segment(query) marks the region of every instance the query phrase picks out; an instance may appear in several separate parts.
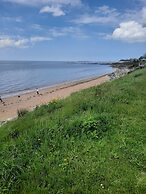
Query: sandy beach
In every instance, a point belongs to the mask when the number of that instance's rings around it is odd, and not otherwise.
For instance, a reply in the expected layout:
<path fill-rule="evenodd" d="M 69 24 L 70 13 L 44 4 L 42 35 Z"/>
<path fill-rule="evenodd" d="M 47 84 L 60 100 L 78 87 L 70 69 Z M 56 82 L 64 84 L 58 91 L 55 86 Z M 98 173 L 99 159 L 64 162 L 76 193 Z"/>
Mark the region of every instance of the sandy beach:
<path fill-rule="evenodd" d="M 26 93 L 15 96 L 8 97 L 3 99 L 4 103 L 0 102 L 0 122 L 13 119 L 17 117 L 17 110 L 24 109 L 31 111 L 32 110 L 37 106 L 39 106 L 43 104 L 46 104 L 50 102 L 55 99 L 60 99 L 65 98 L 71 94 L 78 91 L 95 86 L 103 83 L 111 79 L 110 78 L 108 75 L 103 75 L 103 76 L 96 78 L 88 80 L 78 81 L 70 83 L 63 84 L 58 86 L 52 87 L 51 88 L 39 89 L 39 94 L 35 93 L 37 92 L 35 91 L 26 92 Z"/>

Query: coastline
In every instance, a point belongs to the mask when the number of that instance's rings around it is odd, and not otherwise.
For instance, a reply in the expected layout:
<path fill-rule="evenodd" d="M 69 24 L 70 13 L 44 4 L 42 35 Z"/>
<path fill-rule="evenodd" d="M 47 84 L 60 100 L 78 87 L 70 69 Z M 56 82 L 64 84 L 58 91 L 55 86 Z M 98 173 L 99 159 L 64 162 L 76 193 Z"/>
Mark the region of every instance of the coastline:
<path fill-rule="evenodd" d="M 102 64 L 96 63 L 96 65 L 95 66 L 93 62 L 84 63 L 78 62 L 65 62 L 58 61 L 54 62 L 48 61 L 41 62 L 35 61 L 36 62 L 25 61 L 24 63 L 20 61 L 20 62 L 15 63 L 13 60 L 10 64 L 6 62 L 6 65 L 2 64 L 0 75 L 1 79 L 0 90 L 0 95 L 3 99 L 4 98 L 30 92 L 35 89 L 38 88 L 43 88 L 55 86 L 62 84 L 91 78 L 100 76 L 107 73 L 112 73 L 113 69 L 111 65 L 107 64 Z M 8 71 L 7 70 L 11 69 L 11 71 L 6 72 Z M 23 74 L 23 70 L 25 70 L 24 72 Z M 12 62 L 12 67 L 11 65 Z"/>
<path fill-rule="evenodd" d="M 69 86 L 71 86 L 81 83 L 87 82 L 92 80 L 96 80 L 98 78 L 108 75 L 110 76 L 111 75 L 117 70 L 113 69 L 114 70 L 110 73 L 108 73 L 102 74 L 98 76 L 94 76 L 94 77 L 92 76 L 87 78 L 83 78 L 75 80 L 66 81 L 59 83 L 51 85 L 47 85 L 39 87 L 32 88 L 21 90 L 16 92 L 8 93 L 0 95 L 3 98 L 1 99 L 6 99 L 12 97 L 16 97 L 14 96 L 22 95 L 20 96 L 24 95 L 34 92 L 36 92 L 36 89 L 40 90 L 39 91 L 47 89 L 48 90 L 54 90 L 54 88 Z"/>
<path fill-rule="evenodd" d="M 27 109 L 25 110 L 31 111 L 37 107 L 35 106 L 38 106 L 49 103 L 53 100 L 61 99 L 65 98 L 75 92 L 98 85 L 110 80 L 110 74 L 105 74 L 100 76 L 86 79 L 83 80 L 79 80 L 65 83 L 56 85 L 51 87 L 47 87 L 39 88 L 39 91 L 40 95 L 36 94 L 36 90 L 24 91 L 20 92 L 19 94 L 10 96 L 3 98 L 4 103 L 6 104 L 0 103 L 0 123 L 11 120 L 17 118 L 17 111 L 23 109 Z M 19 95 L 20 97 L 17 96 Z"/>

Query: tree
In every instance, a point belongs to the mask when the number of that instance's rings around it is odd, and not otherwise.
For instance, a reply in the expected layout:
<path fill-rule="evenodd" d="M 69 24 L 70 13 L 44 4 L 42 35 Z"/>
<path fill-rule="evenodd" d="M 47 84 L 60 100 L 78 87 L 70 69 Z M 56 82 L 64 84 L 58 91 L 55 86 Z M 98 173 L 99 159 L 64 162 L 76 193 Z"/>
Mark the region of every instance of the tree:
<path fill-rule="evenodd" d="M 144 55 L 139 58 L 139 60 L 146 59 L 146 52 Z"/>

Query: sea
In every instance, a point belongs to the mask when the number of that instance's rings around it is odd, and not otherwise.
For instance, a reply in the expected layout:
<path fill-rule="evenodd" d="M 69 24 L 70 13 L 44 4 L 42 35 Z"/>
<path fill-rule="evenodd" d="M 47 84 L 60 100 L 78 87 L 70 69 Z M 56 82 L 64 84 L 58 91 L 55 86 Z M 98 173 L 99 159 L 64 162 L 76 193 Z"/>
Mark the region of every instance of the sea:
<path fill-rule="evenodd" d="M 60 84 L 81 80 L 88 79 L 100 76 L 109 73 L 111 73 L 113 70 L 111 66 L 105 63 L 89 62 L 78 62 L 48 61 L 0 61 L 0 96 L 4 97 L 9 96 L 10 96 L 23 92 L 35 89 L 37 88 L 50 87 Z"/>

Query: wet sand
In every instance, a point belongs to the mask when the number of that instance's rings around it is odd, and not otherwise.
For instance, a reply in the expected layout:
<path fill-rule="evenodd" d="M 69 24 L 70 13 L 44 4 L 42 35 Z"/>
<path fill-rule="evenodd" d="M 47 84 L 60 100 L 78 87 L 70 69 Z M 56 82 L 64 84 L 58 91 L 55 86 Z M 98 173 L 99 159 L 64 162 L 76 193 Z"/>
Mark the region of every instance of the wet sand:
<path fill-rule="evenodd" d="M 53 100 L 65 98 L 71 94 L 75 92 L 101 84 L 111 79 L 110 78 L 108 75 L 103 75 L 103 76 L 96 78 L 93 79 L 80 81 L 76 82 L 68 83 L 50 88 L 40 89 L 39 90 L 39 94 L 36 93 L 36 91 L 31 91 L 23 94 L 19 94 L 20 97 L 16 96 L 8 97 L 3 99 L 3 100 L 5 103 L 0 102 L 0 122 L 13 119 L 17 117 L 17 110 L 24 109 L 26 109 L 30 111 L 34 109 L 37 106 L 39 106 L 43 104 L 46 104 L 52 101 Z"/>

